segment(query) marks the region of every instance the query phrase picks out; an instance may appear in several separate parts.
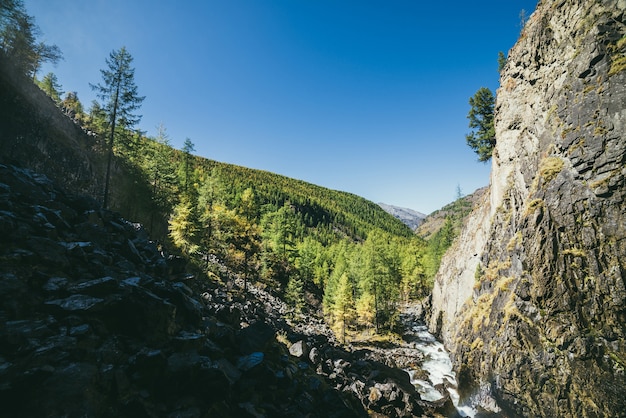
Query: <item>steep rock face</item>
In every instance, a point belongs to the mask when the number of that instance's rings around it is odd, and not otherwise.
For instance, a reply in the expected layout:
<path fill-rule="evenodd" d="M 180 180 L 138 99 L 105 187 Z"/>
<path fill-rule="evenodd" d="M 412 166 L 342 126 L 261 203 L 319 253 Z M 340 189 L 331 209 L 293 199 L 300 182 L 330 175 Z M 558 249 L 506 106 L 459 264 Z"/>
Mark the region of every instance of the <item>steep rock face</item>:
<path fill-rule="evenodd" d="M 626 261 L 626 135 L 626 1 L 558 1 L 541 1 L 511 52 L 502 76 L 496 104 L 496 126 L 497 146 L 494 153 L 489 200 L 473 214 L 458 242 L 445 258 L 434 288 L 431 329 L 440 332 L 452 352 L 462 381 L 474 383 L 481 393 L 490 392 L 506 414 L 528 416 L 619 416 L 626 408 L 626 378 L 626 291 L 624 283 Z"/>

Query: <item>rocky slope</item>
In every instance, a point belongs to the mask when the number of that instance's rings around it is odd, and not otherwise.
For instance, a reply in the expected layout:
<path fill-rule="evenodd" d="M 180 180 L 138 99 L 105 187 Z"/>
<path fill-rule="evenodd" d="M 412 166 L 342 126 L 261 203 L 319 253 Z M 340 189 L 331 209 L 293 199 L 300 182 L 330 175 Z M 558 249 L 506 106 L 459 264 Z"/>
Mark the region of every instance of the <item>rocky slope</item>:
<path fill-rule="evenodd" d="M 431 329 L 440 333 L 451 350 L 462 381 L 473 384 L 474 392 L 503 416 L 622 416 L 626 408 L 626 289 L 624 283 L 626 264 L 626 70 L 626 1 L 543 0 L 528 21 L 503 70 L 496 105 L 496 146 L 493 159 L 490 189 L 482 205 L 470 217 L 461 236 L 444 259 L 433 290 Z"/>
<path fill-rule="evenodd" d="M 28 170 L 0 164 L 0 399 L 3 417 L 121 416 L 248 417 L 391 417 L 432 416 L 438 411 L 447 415 L 455 413 L 448 398 L 436 403 L 423 402 L 405 372 L 397 368 L 418 360 L 415 356 L 401 364 L 387 353 L 362 349 L 351 352 L 337 344 L 329 328 L 313 314 L 290 322 L 288 306 L 269 291 L 251 285 L 246 293 L 228 271 L 211 281 L 187 272 L 184 260 L 165 256 L 139 225 L 131 223 L 112 212 L 101 210 L 92 199 L 66 194 L 46 177 Z"/>
<path fill-rule="evenodd" d="M 427 240 L 441 230 L 445 223 L 449 217 L 455 225 L 459 224 L 459 228 L 472 210 L 475 207 L 480 203 L 483 196 L 487 189 L 486 186 L 476 190 L 471 194 L 462 197 L 425 217 L 415 231 L 417 235 Z"/>
<path fill-rule="evenodd" d="M 379 206 L 388 213 L 401 221 L 411 229 L 411 230 L 415 231 L 418 226 L 423 222 L 426 217 L 426 215 L 411 209 L 390 205 L 383 203 L 378 203 Z"/>

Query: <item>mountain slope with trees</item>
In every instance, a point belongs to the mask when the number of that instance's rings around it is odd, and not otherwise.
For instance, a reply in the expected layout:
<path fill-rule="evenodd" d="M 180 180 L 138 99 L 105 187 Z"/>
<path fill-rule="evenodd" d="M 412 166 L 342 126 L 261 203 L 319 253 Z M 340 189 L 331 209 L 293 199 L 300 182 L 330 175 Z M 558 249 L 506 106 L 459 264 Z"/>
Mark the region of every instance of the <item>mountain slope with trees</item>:
<path fill-rule="evenodd" d="M 375 204 L 353 194 L 332 190 L 271 173 L 214 161 L 193 155 L 194 144 L 188 137 L 182 150 L 173 149 L 165 127 L 161 126 L 156 137 L 151 138 L 134 129 L 134 122 L 140 118 L 141 98 L 132 80 L 132 56 L 123 48 L 112 52 L 103 71 L 103 83 L 95 85 L 104 103 L 94 101 L 89 108 L 83 106 L 75 93 L 69 91 L 62 100 L 62 88 L 52 73 L 35 85 L 28 70 L 14 65 L 4 49 L 0 52 L 0 81 L 4 92 L 0 101 L 2 112 L 0 156 L 3 162 L 25 166 L 45 174 L 76 192 L 86 193 L 102 204 L 105 190 L 108 207 L 135 221 L 141 222 L 161 246 L 189 260 L 201 276 L 210 278 L 227 271 L 230 275 L 274 289 L 296 309 L 298 315 L 323 313 L 328 322 L 345 337 L 364 331 L 387 332 L 395 327 L 400 302 L 427 294 L 432 282 L 427 278 L 423 264 L 426 245 L 408 227 Z M 115 85 L 115 62 L 123 63 L 128 89 Z M 116 112 L 116 96 L 119 110 L 127 99 L 128 112 Z"/>

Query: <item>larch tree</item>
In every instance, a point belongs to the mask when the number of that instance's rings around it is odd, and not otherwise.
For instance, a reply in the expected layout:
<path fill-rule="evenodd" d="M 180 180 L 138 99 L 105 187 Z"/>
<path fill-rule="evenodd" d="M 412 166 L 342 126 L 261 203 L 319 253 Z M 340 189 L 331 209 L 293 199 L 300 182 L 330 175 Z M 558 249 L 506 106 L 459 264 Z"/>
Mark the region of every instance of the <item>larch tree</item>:
<path fill-rule="evenodd" d="M 185 192 L 189 192 L 189 184 L 191 181 L 191 176 L 192 162 L 193 156 L 192 154 L 195 150 L 195 146 L 190 138 L 186 138 L 183 145 L 182 151 L 184 156 L 182 178 L 183 176 L 183 189 Z"/>
<path fill-rule="evenodd" d="M 160 124 L 157 128 L 157 135 L 153 140 L 148 142 L 143 163 L 152 191 L 151 199 L 152 203 L 150 219 L 150 230 L 154 231 L 154 223 L 156 214 L 169 212 L 170 208 L 174 204 L 172 197 L 176 192 L 177 186 L 177 180 L 175 170 L 173 163 L 173 151 L 170 145 L 169 137 L 163 124 Z"/>
<path fill-rule="evenodd" d="M 494 121 L 494 114 L 495 98 L 490 89 L 482 87 L 468 100 L 471 107 L 467 117 L 469 120 L 469 127 L 474 130 L 466 136 L 467 144 L 477 153 L 479 161 L 484 162 L 488 161 L 492 156 L 493 150 L 496 144 Z"/>
<path fill-rule="evenodd" d="M 90 84 L 91 88 L 96 91 L 98 97 L 104 102 L 102 108 L 108 118 L 107 132 L 108 136 L 108 152 L 104 194 L 103 199 L 103 207 L 107 209 L 109 193 L 110 175 L 114 146 L 116 136 L 123 140 L 126 135 L 140 120 L 142 116 L 135 113 L 140 107 L 145 97 L 138 95 L 134 79 L 134 69 L 131 65 L 133 58 L 123 46 L 121 49 L 112 51 L 106 60 L 107 68 L 100 71 L 104 82 L 96 85 Z"/>
<path fill-rule="evenodd" d="M 85 115 L 83 106 L 78 97 L 76 92 L 67 92 L 64 99 L 61 101 L 61 106 L 66 114 L 71 118 L 79 120 L 84 123 Z"/>
<path fill-rule="evenodd" d="M 51 73 L 46 74 L 43 78 L 38 84 L 41 89 L 58 105 L 62 102 L 61 96 L 63 92 L 56 76 L 54 73 L 50 72 Z"/>
<path fill-rule="evenodd" d="M 356 318 L 356 313 L 353 295 L 354 291 L 352 283 L 346 273 L 343 273 L 339 279 L 336 298 L 334 304 L 335 328 L 340 331 L 343 344 L 346 344 L 346 332 Z"/>

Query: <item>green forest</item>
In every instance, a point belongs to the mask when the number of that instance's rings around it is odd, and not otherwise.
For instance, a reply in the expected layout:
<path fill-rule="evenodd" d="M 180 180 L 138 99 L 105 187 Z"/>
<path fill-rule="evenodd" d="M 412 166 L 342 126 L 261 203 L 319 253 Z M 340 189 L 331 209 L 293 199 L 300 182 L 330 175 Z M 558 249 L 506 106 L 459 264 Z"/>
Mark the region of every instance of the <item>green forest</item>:
<path fill-rule="evenodd" d="M 19 0 L 2 2 L 0 35 L 2 59 L 7 60 L 31 82 L 37 84 L 62 111 L 95 140 L 94 151 L 106 165 L 105 191 L 99 198 L 104 206 L 120 212 L 129 219 L 141 222 L 165 252 L 184 257 L 193 265 L 198 277 L 223 282 L 236 279 L 243 283 L 244 292 L 249 285 L 263 286 L 281 295 L 292 306 L 295 318 L 321 306 L 325 318 L 342 341 L 395 330 L 401 303 L 428 296 L 442 255 L 454 239 L 459 221 L 451 219 L 426 241 L 377 205 L 353 194 L 328 189 L 272 173 L 214 161 L 194 155 L 194 143 L 187 137 L 181 150 L 172 148 L 165 126 L 160 126 L 154 138 L 135 128 L 141 117 L 138 113 L 143 100 L 135 83 L 131 55 L 124 47 L 111 53 L 102 72 L 103 77 L 92 85 L 100 100 L 85 108 L 74 91 L 64 93 L 55 75 L 51 72 L 39 78 L 37 73 L 43 62 L 53 62 L 63 57 L 58 48 L 37 42 L 38 30 L 33 18 L 27 14 Z"/>

